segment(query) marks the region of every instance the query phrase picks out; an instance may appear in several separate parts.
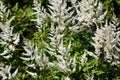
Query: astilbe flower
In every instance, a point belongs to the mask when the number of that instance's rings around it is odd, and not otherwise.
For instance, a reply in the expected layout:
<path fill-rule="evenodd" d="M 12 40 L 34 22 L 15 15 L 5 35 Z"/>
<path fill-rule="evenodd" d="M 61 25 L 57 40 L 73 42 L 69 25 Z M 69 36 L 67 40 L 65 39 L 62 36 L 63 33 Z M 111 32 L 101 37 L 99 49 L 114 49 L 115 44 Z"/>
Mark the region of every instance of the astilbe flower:
<path fill-rule="evenodd" d="M 0 54 L 1 55 L 5 58 L 7 59 L 13 56 L 12 55 L 11 53 L 11 55 L 7 53 L 10 51 L 14 51 L 15 50 L 15 46 L 18 45 L 19 39 L 19 34 L 15 33 L 13 33 L 13 27 L 10 27 L 10 25 L 11 21 L 15 18 L 13 16 L 11 19 L 4 24 L 2 23 L 0 23 L 0 28 L 2 31 L 0 34 L 0 44 L 8 47 L 9 48 L 6 48 L 2 54 Z M 7 54 L 8 54 L 8 55 L 7 56 Z"/>
<path fill-rule="evenodd" d="M 11 66 L 7 65 L 6 66 L 0 65 L 0 77 L 2 77 L 2 80 L 10 79 L 8 80 L 10 80 L 15 77 L 18 72 L 18 67 L 11 75 L 11 70 L 12 66 L 10 65 Z"/>
<path fill-rule="evenodd" d="M 35 59 L 34 54 L 34 45 L 33 45 L 29 42 L 25 42 L 24 40 L 25 45 L 23 46 L 23 50 L 24 49 L 26 53 L 22 53 L 22 56 L 20 58 L 26 61 L 34 60 Z"/>
<path fill-rule="evenodd" d="M 95 35 L 92 39 L 94 40 L 94 43 L 91 44 L 95 47 L 95 52 L 97 56 L 103 55 L 103 57 L 106 61 L 110 62 L 114 62 L 113 57 L 116 58 L 114 57 L 115 55 L 115 54 L 113 50 L 114 48 L 115 50 L 116 43 L 117 45 L 119 35 L 119 31 L 117 32 L 116 33 L 116 28 L 118 23 L 117 23 L 114 21 L 111 22 L 113 23 L 106 21 L 105 25 L 100 27 L 100 29 L 97 25 L 97 31 L 96 29 Z"/>
<path fill-rule="evenodd" d="M 50 37 L 49 38 L 51 42 L 50 41 L 50 45 L 46 44 L 46 46 L 48 50 L 47 51 L 51 56 L 55 56 L 56 57 L 58 62 L 54 64 L 58 64 L 56 65 L 64 72 L 74 72 L 75 71 L 76 63 L 76 58 L 75 55 L 72 59 L 70 55 L 70 54 L 69 50 L 70 52 L 71 42 L 70 40 L 68 47 L 65 47 L 63 44 L 63 35 L 64 37 L 63 33 L 62 36 L 59 32 L 58 34 L 59 30 L 58 31 L 57 26 L 55 29 L 52 25 L 51 30 Z"/>
<path fill-rule="evenodd" d="M 53 6 L 48 6 L 53 10 L 49 11 L 52 13 L 49 15 L 53 22 L 54 23 L 51 23 L 50 33 L 48 38 L 50 39 L 50 44 L 48 44 L 50 45 L 46 44 L 47 50 L 48 53 L 52 56 L 56 57 L 57 61 L 57 63 L 55 63 L 60 70 L 67 73 L 71 72 L 71 73 L 75 71 L 76 65 L 76 58 L 77 57 L 73 56 L 73 59 L 70 54 L 71 41 L 69 42 L 67 47 L 64 46 L 64 33 L 63 33 L 66 28 L 66 24 L 71 23 L 68 21 L 72 21 L 68 18 L 70 18 L 72 14 L 68 15 L 68 11 L 67 13 L 68 10 L 66 8 L 67 4 L 66 6 L 66 1 L 61 0 L 57 1 L 59 0 L 51 0 L 50 3 Z M 53 24 L 55 23 L 58 25 Z"/>
<path fill-rule="evenodd" d="M 65 79 L 63 80 L 71 80 L 68 76 L 63 78 Z"/>
<path fill-rule="evenodd" d="M 9 21 L 8 19 L 9 13 L 9 9 L 7 12 L 6 8 L 7 9 L 7 7 L 5 7 L 1 1 L 0 2 L 0 20 L 1 18 L 0 25 L 0 31 L 1 29 L 0 36 L 0 44 L 1 46 L 5 46 L 5 47 L 2 53 L 0 53 L 0 56 L 4 58 L 5 59 L 13 58 L 12 57 L 13 53 L 15 50 L 15 46 L 18 45 L 19 39 L 19 34 L 15 33 L 17 34 L 13 33 L 13 27 L 10 27 L 10 24 L 13 19 L 14 19 L 14 15 Z M 7 79 L 11 79 L 15 77 L 18 72 L 18 68 L 13 72 L 15 73 L 11 73 L 12 68 L 11 64 L 9 67 L 9 65 L 5 65 L 4 62 L 1 62 L 3 65 L 0 64 L 0 76 L 2 79 L 3 80 Z"/>
<path fill-rule="evenodd" d="M 26 66 L 29 68 L 32 68 L 33 70 L 34 71 L 27 70 L 25 71 L 33 77 L 36 77 L 38 75 L 37 72 L 40 72 L 42 70 L 48 69 L 52 67 L 53 67 L 54 64 L 50 62 L 48 57 L 47 57 L 45 53 L 41 52 L 43 51 L 41 49 L 39 53 L 38 49 L 37 46 L 36 46 L 30 42 L 25 39 L 24 43 L 26 44 L 23 46 L 25 53 L 22 53 L 22 56 L 19 57 L 25 62 L 26 62 Z M 35 71 L 37 68 L 38 70 L 36 73 Z"/>
<path fill-rule="evenodd" d="M 21 54 L 23 55 L 19 57 L 22 59 L 25 63 L 26 61 L 26 65 L 29 69 L 30 68 L 36 69 L 35 62 L 35 54 L 37 54 L 37 49 L 34 48 L 34 45 L 29 42 L 30 41 L 24 40 L 24 46 L 22 46 L 25 52 Z M 27 73 L 34 77 L 38 75 L 37 74 L 36 72 L 32 72 L 28 70 L 26 70 Z M 32 62 L 34 63 L 29 63 Z"/>
<path fill-rule="evenodd" d="M 39 67 L 39 70 L 46 70 L 51 68 L 54 67 L 55 64 L 49 61 L 49 57 L 47 57 L 45 53 L 43 53 L 42 49 L 40 53 L 41 54 L 36 54 L 35 59 L 36 63 Z"/>
<path fill-rule="evenodd" d="M 50 8 L 50 14 L 47 15 L 53 20 L 51 21 L 53 21 L 59 25 L 57 26 L 60 32 L 64 31 L 65 27 L 69 22 L 70 24 L 70 22 L 72 19 L 72 14 L 74 13 L 70 12 L 72 13 L 68 13 L 69 9 L 67 9 L 67 7 L 66 0 L 58 0 L 60 1 L 56 0 L 50 0 L 50 2 L 48 2 L 52 5 L 48 7 Z"/>
<path fill-rule="evenodd" d="M 6 49 L 5 47 L 5 51 L 4 49 L 3 53 L 0 54 L 2 56 L 7 59 L 10 59 L 8 58 L 12 57 L 13 54 L 9 54 L 9 52 L 11 52 L 12 50 L 12 53 L 15 49 L 15 45 L 18 45 L 19 39 L 19 34 L 17 33 L 13 33 L 13 26 L 10 26 L 11 21 L 14 19 L 14 15 L 11 19 L 8 20 L 9 13 L 9 9 L 7 12 L 7 7 L 4 6 L 1 0 L 0 3 L 0 20 L 1 18 L 0 27 L 0 31 L 1 29 L 0 36 L 0 44 L 7 47 Z M 3 20 L 4 17 L 5 20 Z"/>
<path fill-rule="evenodd" d="M 0 1 L 0 21 L 6 21 L 7 17 L 8 18 L 10 11 L 11 10 L 7 9 L 7 7 L 2 3 L 4 2 Z"/>
<path fill-rule="evenodd" d="M 13 53 L 15 50 L 15 46 L 18 45 L 19 39 L 19 34 L 17 33 L 13 33 L 13 27 L 10 26 L 11 21 L 14 19 L 14 15 L 11 19 L 8 19 L 9 13 L 9 9 L 7 12 L 7 7 L 4 6 L 1 0 L 0 2 L 0 21 L 1 19 L 0 24 L 0 31 L 1 29 L 0 36 L 0 46 L 5 46 L 4 50 L 3 50 L 1 54 L 0 52 L 0 57 L 4 57 L 2 58 L 7 59 L 12 58 Z M 0 67 L 0 78 L 1 76 L 2 80 L 7 79 L 11 79 L 15 77 L 18 72 L 18 68 L 14 71 L 12 68 L 11 63 L 9 67 L 9 65 L 5 65 L 4 62 L 1 62 Z M 11 73 L 12 70 L 13 73 Z M 4 65 L 1 65 L 2 64 Z"/>
<path fill-rule="evenodd" d="M 33 13 L 31 13 L 37 17 L 34 19 L 32 19 L 30 20 L 36 22 L 36 27 L 40 30 L 41 30 L 43 22 L 46 17 L 45 13 L 45 9 L 43 9 L 40 2 L 38 1 L 40 0 L 33 0 Z"/>
<path fill-rule="evenodd" d="M 83 26 L 89 27 L 93 26 L 94 23 L 100 23 L 104 22 L 104 19 L 107 13 L 107 11 L 103 12 L 103 4 L 97 0 L 81 0 L 81 1 L 76 3 L 76 0 L 72 1 L 72 0 L 71 1 L 73 5 L 72 7 L 75 9 L 76 13 L 74 16 L 76 17 L 72 20 L 72 23 L 78 24 L 72 27 L 70 27 L 70 30 L 74 32 L 78 32 L 83 28 L 87 29 Z M 76 21 L 77 19 L 77 23 Z"/>
<path fill-rule="evenodd" d="M 13 54 L 9 54 L 9 52 L 11 52 L 12 50 L 12 53 L 15 49 L 15 45 L 18 45 L 19 39 L 19 34 L 17 33 L 13 33 L 13 26 L 10 26 L 11 21 L 14 19 L 14 15 L 11 19 L 8 20 L 9 13 L 9 9 L 7 12 L 7 7 L 4 6 L 1 0 L 0 2 L 0 10 L 1 8 L 0 13 L 0 19 L 1 17 L 0 28 L 1 32 L 0 33 L 0 45 L 6 46 L 7 48 L 3 51 L 4 52 L 0 54 L 0 56 L 4 57 L 6 59 L 10 59 L 8 58 L 12 57 Z M 5 20 L 3 20 L 4 17 Z"/>
<path fill-rule="evenodd" d="M 77 14 L 76 18 L 77 17 L 76 19 L 78 20 L 80 24 L 82 24 L 86 23 L 87 25 L 91 25 L 92 23 L 101 22 L 99 23 L 103 22 L 104 17 L 105 19 L 106 12 L 103 13 L 103 4 L 97 0 L 82 0 L 81 3 L 80 1 L 78 5 L 80 6 L 76 7 Z"/>

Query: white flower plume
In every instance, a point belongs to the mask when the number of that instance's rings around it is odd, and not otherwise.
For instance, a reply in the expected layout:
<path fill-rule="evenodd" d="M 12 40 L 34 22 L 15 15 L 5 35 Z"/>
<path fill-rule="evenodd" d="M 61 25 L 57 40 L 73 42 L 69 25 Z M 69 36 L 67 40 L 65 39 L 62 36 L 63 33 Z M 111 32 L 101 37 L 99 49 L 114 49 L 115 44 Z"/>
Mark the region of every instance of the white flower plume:
<path fill-rule="evenodd" d="M 97 25 L 97 29 L 95 35 L 92 39 L 94 40 L 94 43 L 91 44 L 95 47 L 95 52 L 98 57 L 100 54 L 106 55 L 105 56 L 104 55 L 105 59 L 109 61 L 110 60 L 111 61 L 112 60 L 112 56 L 114 53 L 113 54 L 113 49 L 114 49 L 118 41 L 119 36 L 119 32 L 120 31 L 116 32 L 117 22 L 116 24 L 113 20 L 113 23 L 109 22 L 106 21 L 105 25 L 100 27 L 100 29 Z M 102 52 L 101 50 L 102 48 Z"/>
<path fill-rule="evenodd" d="M 11 67 L 13 66 L 9 65 L 11 66 L 6 65 L 5 67 L 0 66 L 0 77 L 1 75 L 3 80 L 10 79 L 14 78 L 17 74 L 18 72 L 18 67 L 14 72 L 14 73 L 9 72 L 11 71 Z"/>
<path fill-rule="evenodd" d="M 45 10 L 44 8 L 42 11 L 42 7 L 40 2 L 38 1 L 40 0 L 33 0 L 33 11 L 34 9 L 33 15 L 34 15 L 38 18 L 34 19 L 31 19 L 31 21 L 35 21 L 36 23 L 36 27 L 39 29 L 43 28 L 42 27 L 43 22 L 46 17 L 45 12 L 44 14 Z"/>
<path fill-rule="evenodd" d="M 72 30 L 70 31 L 76 32 L 80 32 L 83 28 L 84 30 L 85 26 L 91 28 L 92 25 L 93 27 L 93 24 L 99 23 L 103 23 L 104 21 L 104 19 L 107 13 L 107 11 L 104 12 L 103 9 L 103 4 L 97 0 L 81 0 L 80 2 L 78 1 L 79 2 L 73 1 L 71 0 L 71 1 L 73 5 L 73 9 L 76 13 L 74 16 L 73 20 L 72 21 L 73 24 L 76 24 L 68 29 Z M 76 21 L 77 19 L 77 23 Z"/>

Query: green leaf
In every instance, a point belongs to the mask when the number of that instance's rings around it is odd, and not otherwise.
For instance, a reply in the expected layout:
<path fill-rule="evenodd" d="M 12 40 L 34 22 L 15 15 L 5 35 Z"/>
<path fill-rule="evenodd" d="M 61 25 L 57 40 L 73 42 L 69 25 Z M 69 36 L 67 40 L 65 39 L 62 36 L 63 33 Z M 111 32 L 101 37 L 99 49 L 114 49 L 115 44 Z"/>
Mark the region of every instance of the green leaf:
<path fill-rule="evenodd" d="M 98 75 L 100 75 L 104 73 L 104 71 L 100 70 L 92 70 L 92 73 Z"/>

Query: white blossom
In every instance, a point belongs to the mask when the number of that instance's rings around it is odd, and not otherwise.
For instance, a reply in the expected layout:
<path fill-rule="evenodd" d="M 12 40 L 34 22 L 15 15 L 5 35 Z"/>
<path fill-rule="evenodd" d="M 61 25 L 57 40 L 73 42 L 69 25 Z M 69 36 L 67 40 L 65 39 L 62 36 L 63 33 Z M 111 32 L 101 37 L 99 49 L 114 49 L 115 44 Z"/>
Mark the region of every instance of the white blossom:
<path fill-rule="evenodd" d="M 37 73 L 29 72 L 31 71 L 25 71 L 33 77 L 36 77 L 37 75 Z"/>
<path fill-rule="evenodd" d="M 85 26 L 89 28 L 95 23 L 103 23 L 104 21 L 104 19 L 107 13 L 107 11 L 104 12 L 103 9 L 103 4 L 97 0 L 81 0 L 79 3 L 79 0 L 76 4 L 76 1 L 71 0 L 71 1 L 73 5 L 74 11 L 76 11 L 76 15 L 74 15 L 74 17 L 72 21 L 73 24 L 75 24 L 71 27 L 69 29 L 74 32 L 80 32 L 82 28 L 83 29 Z M 79 22 L 74 22 L 77 20 Z"/>
<path fill-rule="evenodd" d="M 2 22 L 4 20 L 2 19 L 7 19 L 9 15 L 10 10 L 7 10 L 7 7 L 2 3 L 4 2 L 0 1 L 0 18 Z"/>
<path fill-rule="evenodd" d="M 50 0 L 51 7 L 50 5 L 49 8 L 50 6 L 50 10 L 51 14 L 50 15 L 48 14 L 51 19 L 58 24 L 58 29 L 60 32 L 64 31 L 65 27 L 72 19 L 72 14 L 70 13 L 68 13 L 68 9 L 66 9 L 66 7 L 67 5 L 65 0 L 58 0 L 60 1 L 56 0 Z"/>
<path fill-rule="evenodd" d="M 88 60 L 87 55 L 85 52 L 81 57 L 80 61 L 82 66 L 84 66 L 84 65 L 87 61 Z"/>
<path fill-rule="evenodd" d="M 50 45 L 46 44 L 46 48 L 48 49 L 47 52 L 51 55 L 55 56 L 57 59 L 57 63 L 55 63 L 57 67 L 58 66 L 60 69 L 61 70 L 64 72 L 70 72 L 75 71 L 76 65 L 76 60 L 74 56 L 73 60 L 70 56 L 70 53 L 69 53 L 71 46 L 71 40 L 66 48 L 64 45 L 64 41 L 63 43 L 64 35 L 65 34 L 61 34 L 59 31 L 58 27 L 57 25 L 55 29 L 53 25 L 51 27 L 50 37 L 49 35 L 50 43 Z M 69 67 L 72 66 L 72 68 Z"/>
<path fill-rule="evenodd" d="M 12 58 L 13 52 L 14 50 L 15 52 L 15 46 L 18 45 L 19 41 L 20 41 L 19 36 L 20 38 L 19 34 L 15 33 L 13 33 L 13 27 L 10 27 L 10 24 L 13 19 L 14 19 L 14 15 L 10 20 L 6 21 L 4 24 L 0 22 L 0 30 L 1 28 L 2 32 L 0 32 L 0 44 L 6 46 L 7 49 L 4 50 L 3 53 L 0 54 L 3 58 L 7 59 Z"/>
<path fill-rule="evenodd" d="M 63 80 L 71 80 L 68 76 L 63 78 L 65 79 Z"/>
<path fill-rule="evenodd" d="M 110 23 L 109 21 L 109 23 L 106 21 L 105 25 L 100 27 L 100 29 L 97 25 L 97 29 L 95 33 L 95 37 L 91 38 L 94 40 L 94 43 L 90 43 L 95 47 L 95 52 L 98 57 L 100 54 L 104 54 L 105 55 L 104 58 L 109 62 L 111 62 L 112 58 L 113 53 L 114 54 L 112 51 L 115 47 L 116 49 L 116 43 L 117 45 L 119 35 L 119 31 L 117 32 L 116 33 L 117 22 L 116 24 L 113 20 L 113 23 Z M 102 51 L 100 50 L 103 49 Z"/>
<path fill-rule="evenodd" d="M 89 25 L 95 22 L 96 24 L 96 22 L 100 22 L 105 18 L 100 16 L 105 16 L 106 15 L 106 11 L 104 14 L 103 12 L 103 8 L 102 10 L 103 4 L 99 2 L 97 1 L 99 0 L 81 0 L 83 1 L 79 2 L 79 6 L 80 10 L 77 8 L 76 8 L 78 16 L 77 15 L 77 20 L 79 20 L 79 22 L 83 24 L 84 22 Z M 96 8 L 97 6 L 97 10 Z"/>
<path fill-rule="evenodd" d="M 26 41 L 28 40 L 24 41 L 25 45 L 24 47 L 23 45 L 23 47 L 25 51 L 25 53 L 22 53 L 22 57 L 19 57 L 22 59 L 26 61 L 34 60 L 35 58 L 34 50 L 35 52 L 34 48 L 34 44 L 32 44 L 29 42 Z"/>
<path fill-rule="evenodd" d="M 3 52 L 3 53 L 0 54 L 0 56 L 1 56 L 6 59 L 12 58 L 12 54 L 9 54 L 9 49 L 5 49 Z"/>
<path fill-rule="evenodd" d="M 18 67 L 14 72 L 14 73 L 9 72 L 11 71 L 11 66 L 12 68 L 11 64 L 9 67 L 8 65 L 4 67 L 0 67 L 0 77 L 1 75 L 3 80 L 10 79 L 14 78 L 17 74 L 18 72 Z"/>
<path fill-rule="evenodd" d="M 37 18 L 35 19 L 31 19 L 31 21 L 35 21 L 36 23 L 36 27 L 40 30 L 42 27 L 43 22 L 46 17 L 45 12 L 44 14 L 45 10 L 45 9 L 42 10 L 41 6 L 42 7 L 40 2 L 38 1 L 40 0 L 33 0 L 33 11 L 34 9 L 33 15 L 36 15 Z"/>
<path fill-rule="evenodd" d="M 40 54 L 36 54 L 35 57 L 35 61 L 37 65 L 38 65 L 40 70 L 47 69 L 53 67 L 55 64 L 49 61 L 49 59 L 46 55 L 46 54 L 42 52 L 42 49 Z"/>
<path fill-rule="evenodd" d="M 71 18 L 72 14 L 71 12 L 70 14 L 68 13 L 69 9 L 66 9 L 67 6 L 66 1 L 62 0 L 51 0 L 50 3 L 51 5 L 48 7 L 51 9 L 50 12 L 52 14 L 48 14 L 50 18 L 51 18 L 53 22 L 57 23 L 57 25 L 54 25 L 52 22 L 50 29 L 49 37 L 48 37 L 50 41 L 50 42 L 48 45 L 47 43 L 45 44 L 47 49 L 46 51 L 52 56 L 56 57 L 57 58 L 57 62 L 55 63 L 56 65 L 61 71 L 66 72 L 70 72 L 75 71 L 76 63 L 75 57 L 73 58 L 71 58 L 70 54 L 71 42 L 72 41 L 68 42 L 68 46 L 66 47 L 64 44 L 64 33 L 63 33 L 66 28 L 66 24 L 70 23 L 72 16 Z M 69 67 L 73 66 L 72 67 L 72 68 Z"/>

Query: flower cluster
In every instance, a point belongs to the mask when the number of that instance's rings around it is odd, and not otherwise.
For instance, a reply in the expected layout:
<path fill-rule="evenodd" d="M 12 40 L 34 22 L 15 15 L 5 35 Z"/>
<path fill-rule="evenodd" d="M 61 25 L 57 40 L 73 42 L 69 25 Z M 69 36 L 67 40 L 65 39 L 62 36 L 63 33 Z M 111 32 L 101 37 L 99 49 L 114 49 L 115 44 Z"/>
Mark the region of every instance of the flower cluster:
<path fill-rule="evenodd" d="M 77 13 L 74 15 L 73 21 L 72 19 L 72 23 L 76 24 L 75 26 L 71 27 L 70 26 L 70 30 L 74 32 L 78 32 L 81 31 L 82 28 L 86 28 L 84 26 L 91 28 L 92 25 L 97 23 L 101 23 L 105 22 L 103 21 L 107 13 L 107 11 L 103 12 L 103 4 L 97 0 L 82 0 L 79 2 L 78 2 L 75 0 L 71 0 L 72 5 L 73 4 L 72 8 L 73 6 L 73 10 Z M 77 20 L 77 23 L 76 22 Z"/>
<path fill-rule="evenodd" d="M 9 80 L 16 76 L 16 75 L 18 71 L 18 69 L 15 70 L 14 73 L 11 74 L 11 70 L 12 66 L 11 65 L 9 66 L 7 65 L 4 67 L 0 65 L 0 76 L 4 77 L 1 79 L 4 80 L 9 79 Z"/>
<path fill-rule="evenodd" d="M 53 10 L 55 11 L 51 11 L 51 13 L 50 17 L 53 21 L 53 22 L 50 29 L 51 30 L 49 35 L 50 35 L 49 37 L 50 41 L 50 45 L 47 44 L 46 46 L 48 50 L 47 51 L 50 55 L 55 56 L 57 59 L 57 63 L 55 63 L 62 71 L 67 73 L 69 72 L 73 72 L 75 71 L 76 63 L 76 59 L 75 61 L 76 57 L 74 55 L 72 59 L 70 55 L 71 40 L 70 42 L 69 42 L 67 47 L 64 46 L 64 33 L 63 33 L 66 28 L 66 24 L 69 23 L 70 23 L 71 19 L 70 18 L 72 14 L 68 15 L 68 10 L 66 9 L 66 5 L 67 6 L 65 1 L 61 0 L 60 1 L 56 0 L 52 0 L 54 1 L 50 1 L 50 2 L 52 6 L 49 7 Z M 56 23 L 57 23 L 57 25 L 53 24 Z"/>
<path fill-rule="evenodd" d="M 10 11 L 11 10 L 7 10 L 7 8 L 2 2 L 1 0 L 0 3 L 0 21 L 6 21 L 7 17 L 8 18 Z"/>
<path fill-rule="evenodd" d="M 45 13 L 44 8 L 42 11 L 41 6 L 42 8 L 41 3 L 40 4 L 38 0 L 33 0 L 33 12 L 34 10 L 33 15 L 37 16 L 36 17 L 36 19 L 32 19 L 30 20 L 36 22 L 36 27 L 39 29 L 43 28 L 42 27 L 43 21 L 46 17 L 44 11 Z"/>
<path fill-rule="evenodd" d="M 119 32 L 120 31 L 116 32 L 117 27 L 116 29 L 117 25 L 118 27 L 118 23 L 115 22 L 117 21 L 108 22 L 107 20 L 104 26 L 100 26 L 100 29 L 97 25 L 97 31 L 96 29 L 95 36 L 91 39 L 93 39 L 95 43 L 92 43 L 92 44 L 95 48 L 95 52 L 97 56 L 100 56 L 101 54 L 105 56 L 103 57 L 109 62 L 111 62 L 112 61 L 114 56 L 115 56 L 115 54 L 113 50 L 114 49 L 116 48 L 116 44 L 118 43 L 119 36 Z"/>

